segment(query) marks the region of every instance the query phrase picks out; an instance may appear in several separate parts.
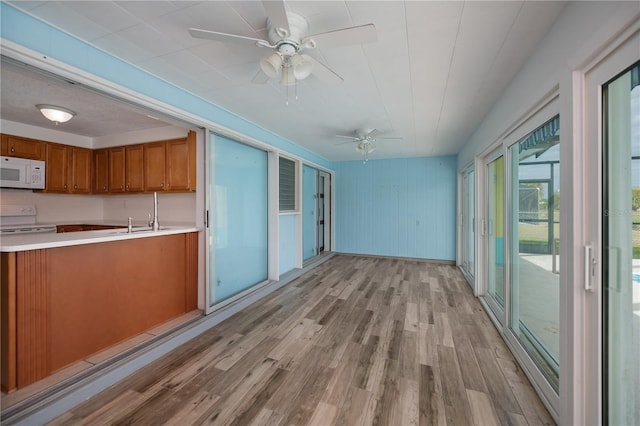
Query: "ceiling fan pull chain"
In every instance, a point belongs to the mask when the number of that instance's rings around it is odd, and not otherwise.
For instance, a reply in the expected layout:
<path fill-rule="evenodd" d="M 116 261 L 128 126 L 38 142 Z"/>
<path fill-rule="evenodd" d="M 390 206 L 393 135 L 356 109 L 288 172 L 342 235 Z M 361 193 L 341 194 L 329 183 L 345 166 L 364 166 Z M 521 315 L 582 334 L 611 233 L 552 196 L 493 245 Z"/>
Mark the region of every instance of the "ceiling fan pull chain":
<path fill-rule="evenodd" d="M 287 84 L 286 89 L 286 98 L 285 105 L 288 106 L 289 104 L 289 87 Z"/>

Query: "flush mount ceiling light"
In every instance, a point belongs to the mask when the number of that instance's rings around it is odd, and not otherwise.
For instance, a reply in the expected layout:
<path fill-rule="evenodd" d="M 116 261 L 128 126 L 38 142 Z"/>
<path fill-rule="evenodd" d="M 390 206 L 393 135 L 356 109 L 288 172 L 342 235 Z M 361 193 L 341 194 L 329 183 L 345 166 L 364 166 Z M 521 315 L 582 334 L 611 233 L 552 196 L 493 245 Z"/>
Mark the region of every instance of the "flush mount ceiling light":
<path fill-rule="evenodd" d="M 52 105 L 40 104 L 36 106 L 45 117 L 57 125 L 60 123 L 64 123 L 70 120 L 76 113 L 68 109 L 61 107 Z"/>

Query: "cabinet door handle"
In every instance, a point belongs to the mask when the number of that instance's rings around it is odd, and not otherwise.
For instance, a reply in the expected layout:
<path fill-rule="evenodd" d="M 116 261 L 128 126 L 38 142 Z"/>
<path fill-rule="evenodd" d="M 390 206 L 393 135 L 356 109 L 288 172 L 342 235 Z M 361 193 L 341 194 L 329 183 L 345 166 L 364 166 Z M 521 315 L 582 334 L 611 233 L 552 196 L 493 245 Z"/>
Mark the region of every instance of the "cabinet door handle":
<path fill-rule="evenodd" d="M 107 186 L 105 183 L 104 187 L 104 191 L 107 191 Z"/>
<path fill-rule="evenodd" d="M 161 183 L 160 186 L 162 189 L 164 187 L 164 183 Z"/>
<path fill-rule="evenodd" d="M 74 189 L 77 189 L 77 184 L 74 184 Z"/>
<path fill-rule="evenodd" d="M 13 153 L 15 152 L 15 148 L 12 146 L 10 151 Z"/>
<path fill-rule="evenodd" d="M 67 187 L 67 184 L 64 184 L 64 188 L 66 191 Z"/>

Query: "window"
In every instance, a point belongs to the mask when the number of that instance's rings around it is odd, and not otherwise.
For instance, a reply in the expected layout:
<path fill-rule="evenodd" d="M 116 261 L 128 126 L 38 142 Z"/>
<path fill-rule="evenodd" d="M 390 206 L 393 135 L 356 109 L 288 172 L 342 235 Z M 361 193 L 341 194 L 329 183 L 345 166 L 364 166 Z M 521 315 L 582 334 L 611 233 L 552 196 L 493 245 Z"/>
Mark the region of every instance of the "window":
<path fill-rule="evenodd" d="M 281 212 L 292 211 L 297 211 L 296 196 L 296 162 L 281 156 L 279 159 L 279 209 Z"/>

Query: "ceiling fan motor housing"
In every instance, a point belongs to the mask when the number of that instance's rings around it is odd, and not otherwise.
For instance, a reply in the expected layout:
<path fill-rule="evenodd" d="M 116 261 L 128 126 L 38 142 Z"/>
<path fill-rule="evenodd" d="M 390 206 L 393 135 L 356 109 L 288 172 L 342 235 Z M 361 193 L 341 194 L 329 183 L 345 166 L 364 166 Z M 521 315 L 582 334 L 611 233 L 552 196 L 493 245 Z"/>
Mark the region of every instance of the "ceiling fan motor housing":
<path fill-rule="evenodd" d="M 309 25 L 306 19 L 300 15 L 292 12 L 287 12 L 287 17 L 289 25 L 289 32 L 283 28 L 274 27 L 268 18 L 267 22 L 269 41 L 274 45 L 278 45 L 278 50 L 281 54 L 290 56 L 296 53 L 299 49 L 301 40 L 308 35 L 309 29 Z M 293 52 L 287 53 L 281 50 L 283 48 L 288 52 L 293 48 Z"/>
<path fill-rule="evenodd" d="M 298 51 L 299 47 L 297 44 L 294 44 L 288 41 L 282 41 L 284 42 L 279 42 L 277 49 L 278 51 L 281 55 L 286 57 L 294 55 Z"/>

